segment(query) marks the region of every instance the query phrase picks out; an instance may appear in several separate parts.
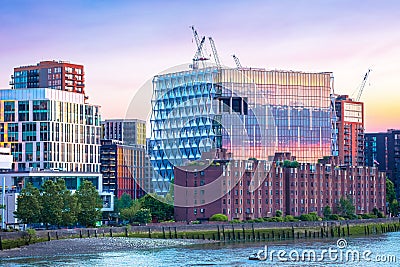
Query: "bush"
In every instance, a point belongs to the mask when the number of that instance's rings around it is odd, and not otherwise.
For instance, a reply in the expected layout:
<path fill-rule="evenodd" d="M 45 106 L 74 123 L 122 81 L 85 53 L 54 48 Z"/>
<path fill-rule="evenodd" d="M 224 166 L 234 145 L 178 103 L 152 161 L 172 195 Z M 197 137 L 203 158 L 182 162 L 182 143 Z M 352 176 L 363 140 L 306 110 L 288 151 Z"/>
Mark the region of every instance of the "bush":
<path fill-rule="evenodd" d="M 253 220 L 255 221 L 253 222 L 259 223 L 264 222 L 264 219 L 262 218 L 257 218 Z"/>
<path fill-rule="evenodd" d="M 234 219 L 229 222 L 231 223 L 241 223 L 241 221 L 237 219 Z"/>
<path fill-rule="evenodd" d="M 290 168 L 298 168 L 299 167 L 299 163 L 296 161 L 292 161 L 290 164 Z"/>
<path fill-rule="evenodd" d="M 384 218 L 385 217 L 383 213 L 379 211 L 377 215 L 378 218 Z"/>
<path fill-rule="evenodd" d="M 274 216 L 278 217 L 282 217 L 282 213 L 283 214 L 281 210 L 277 210 L 276 213 L 276 215 Z"/>
<path fill-rule="evenodd" d="M 275 217 L 277 216 L 269 218 L 265 221 L 270 222 L 283 222 L 284 221 L 282 217 Z"/>
<path fill-rule="evenodd" d="M 353 220 L 358 218 L 358 216 L 354 214 L 350 214 L 346 216 L 342 216 L 347 219 Z"/>
<path fill-rule="evenodd" d="M 28 230 L 24 231 L 22 236 L 26 244 L 30 244 L 32 240 L 33 241 L 36 237 L 36 230 L 32 229 L 26 229 Z"/>
<path fill-rule="evenodd" d="M 176 221 L 173 219 L 170 220 L 160 221 L 160 223 L 171 223 Z"/>
<path fill-rule="evenodd" d="M 219 214 L 215 214 L 211 216 L 209 220 L 212 221 L 228 221 L 228 217 L 226 215 L 218 213 Z"/>
<path fill-rule="evenodd" d="M 316 212 L 312 212 L 308 214 L 303 214 L 298 218 L 302 221 L 320 221 L 321 219 L 317 214 Z"/>
<path fill-rule="evenodd" d="M 377 215 L 373 214 L 361 214 L 362 219 L 370 219 L 377 218 Z"/>
<path fill-rule="evenodd" d="M 286 215 L 284 219 L 285 222 L 295 222 L 299 220 L 294 217 L 295 216 L 290 215 Z"/>
<path fill-rule="evenodd" d="M 332 220 L 339 220 L 339 215 L 337 214 L 333 214 L 331 215 L 330 215 L 329 219 Z"/>

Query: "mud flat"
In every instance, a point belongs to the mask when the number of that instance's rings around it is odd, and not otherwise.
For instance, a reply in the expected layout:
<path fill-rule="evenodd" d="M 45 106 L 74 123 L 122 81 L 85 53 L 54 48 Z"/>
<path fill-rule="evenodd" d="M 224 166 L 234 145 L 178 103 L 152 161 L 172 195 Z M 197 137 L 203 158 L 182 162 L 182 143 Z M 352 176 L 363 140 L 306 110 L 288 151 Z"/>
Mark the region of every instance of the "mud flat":
<path fill-rule="evenodd" d="M 0 262 L 8 258 L 31 257 L 42 257 L 75 254 L 89 254 L 114 251 L 121 251 L 147 249 L 154 249 L 202 244 L 213 242 L 206 240 L 182 240 L 178 239 L 170 240 L 141 238 L 107 237 L 102 237 L 98 238 L 68 239 L 43 242 L 18 248 L 8 250 L 0 251 Z"/>

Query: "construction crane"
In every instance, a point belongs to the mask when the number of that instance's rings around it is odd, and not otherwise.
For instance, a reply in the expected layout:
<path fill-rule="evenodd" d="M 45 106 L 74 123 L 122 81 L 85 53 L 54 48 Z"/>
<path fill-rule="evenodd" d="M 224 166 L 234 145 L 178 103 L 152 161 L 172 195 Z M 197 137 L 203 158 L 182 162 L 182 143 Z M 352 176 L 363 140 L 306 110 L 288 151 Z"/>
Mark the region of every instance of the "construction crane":
<path fill-rule="evenodd" d="M 192 29 L 192 30 L 195 40 L 197 48 L 197 50 L 195 56 L 193 60 L 193 65 L 191 66 L 193 69 L 198 68 L 198 61 L 202 61 L 203 67 L 205 67 L 205 60 L 207 60 L 209 59 L 205 57 L 203 51 L 203 47 L 205 39 L 205 37 L 204 36 L 200 42 L 200 40 L 199 36 L 193 25 L 189 27 Z"/>
<path fill-rule="evenodd" d="M 221 65 L 218 55 L 215 44 L 214 40 L 211 38 L 213 37 L 209 37 L 209 41 L 211 46 L 214 57 L 215 62 L 218 68 L 222 67 L 221 66 Z"/>
<path fill-rule="evenodd" d="M 203 37 L 199 44 L 198 48 L 193 59 L 193 63 L 192 68 L 194 69 L 198 69 L 198 61 L 202 61 L 204 67 L 204 61 L 209 59 L 202 56 L 202 49 L 205 42 L 205 37 Z"/>
<path fill-rule="evenodd" d="M 238 58 L 238 56 L 237 58 L 235 54 L 232 55 L 232 56 L 236 64 L 237 68 L 242 68 L 242 66 Z"/>
<path fill-rule="evenodd" d="M 363 92 L 365 86 L 368 79 L 369 75 L 371 71 L 371 69 L 368 69 L 368 70 L 365 74 L 363 79 L 359 87 L 358 94 L 356 98 L 356 101 L 359 101 Z"/>

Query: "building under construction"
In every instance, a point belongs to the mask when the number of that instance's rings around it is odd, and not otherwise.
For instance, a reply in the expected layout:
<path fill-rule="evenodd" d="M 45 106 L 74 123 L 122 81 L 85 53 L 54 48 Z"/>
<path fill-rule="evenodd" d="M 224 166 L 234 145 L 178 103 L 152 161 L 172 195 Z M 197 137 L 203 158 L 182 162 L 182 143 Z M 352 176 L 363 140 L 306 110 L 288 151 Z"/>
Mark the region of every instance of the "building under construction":
<path fill-rule="evenodd" d="M 269 70 L 257 68 L 242 68 L 236 57 L 237 68 L 221 67 L 213 40 L 209 37 L 216 63 L 213 67 L 203 61 L 208 60 L 203 54 L 202 49 L 205 40 L 204 36 L 199 43 L 191 69 L 184 71 L 155 76 L 153 80 L 153 89 L 151 127 L 151 160 L 155 170 L 160 174 L 161 181 L 155 181 L 155 192 L 162 193 L 168 191 L 168 182 L 174 178 L 174 166 L 181 166 L 201 158 L 202 153 L 218 149 L 224 149 L 235 159 L 257 158 L 263 160 L 272 160 L 276 152 L 289 152 L 301 162 L 315 162 L 319 159 L 332 154 L 332 121 L 335 116 L 331 109 L 332 74 L 328 72 L 312 73 L 293 71 Z"/>

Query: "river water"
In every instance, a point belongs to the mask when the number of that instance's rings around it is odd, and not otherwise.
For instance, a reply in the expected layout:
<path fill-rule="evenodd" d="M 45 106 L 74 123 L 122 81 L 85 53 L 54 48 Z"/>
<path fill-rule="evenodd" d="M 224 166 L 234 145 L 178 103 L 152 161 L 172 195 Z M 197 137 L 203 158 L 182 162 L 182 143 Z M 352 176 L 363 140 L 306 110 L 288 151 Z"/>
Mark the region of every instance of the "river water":
<path fill-rule="evenodd" d="M 124 250 L 89 253 L 67 253 L 55 256 L 13 257 L 0 259 L 0 265 L 5 266 L 400 266 L 400 232 L 395 232 L 375 236 L 355 238 L 348 238 L 338 241 L 338 239 L 281 241 L 272 243 L 268 242 L 215 243 L 211 244 L 180 245 L 172 247 L 157 248 L 157 242 L 163 242 L 162 240 L 156 241 L 154 248 L 138 249 L 128 248 Z M 250 254 L 261 249 L 260 257 L 267 255 L 265 261 L 253 261 L 248 259 Z M 130 239 L 129 243 L 135 241 Z"/>

